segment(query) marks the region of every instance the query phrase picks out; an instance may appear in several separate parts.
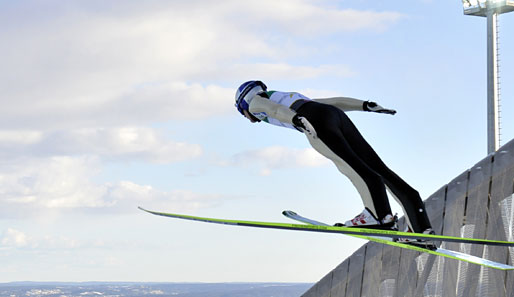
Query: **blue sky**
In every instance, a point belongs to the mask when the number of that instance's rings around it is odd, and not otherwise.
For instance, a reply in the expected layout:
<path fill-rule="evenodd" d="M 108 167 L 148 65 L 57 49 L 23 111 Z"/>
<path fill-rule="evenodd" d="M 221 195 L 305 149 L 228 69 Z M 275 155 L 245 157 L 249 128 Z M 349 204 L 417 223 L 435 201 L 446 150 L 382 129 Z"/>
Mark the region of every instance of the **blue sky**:
<path fill-rule="evenodd" d="M 198 282 L 265 281 L 315 282 L 365 242 L 344 236 L 250 229 L 185 222 L 152 216 L 137 210 L 137 205 L 150 209 L 214 217 L 287 222 L 280 212 L 287 208 L 329 223 L 349 219 L 362 210 L 361 200 L 352 185 L 336 168 L 312 150 L 303 134 L 291 130 L 247 122 L 233 107 L 235 88 L 248 79 L 263 79 L 272 90 L 299 91 L 312 98 L 341 95 L 376 101 L 399 112 L 394 116 L 355 112 L 348 114 L 386 163 L 426 197 L 486 156 L 486 24 L 483 18 L 464 16 L 460 1 L 322 1 L 298 0 L 271 1 L 0 1 L 0 80 L 0 263 L 0 281 L 185 281 Z M 514 15 L 502 15 L 500 19 L 503 144 L 514 137 L 513 101 L 514 59 Z"/>

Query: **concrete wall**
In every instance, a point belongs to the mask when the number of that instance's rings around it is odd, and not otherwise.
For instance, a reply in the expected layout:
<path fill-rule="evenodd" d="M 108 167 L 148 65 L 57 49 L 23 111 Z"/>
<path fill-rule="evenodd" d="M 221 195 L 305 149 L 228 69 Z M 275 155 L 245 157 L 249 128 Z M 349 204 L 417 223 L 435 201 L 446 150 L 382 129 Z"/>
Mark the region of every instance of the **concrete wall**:
<path fill-rule="evenodd" d="M 505 272 L 459 261 L 376 243 L 368 242 L 324 277 L 301 297 L 390 296 L 490 296 L 501 297 L 514 296 L 514 271 Z M 437 191 L 424 202 L 436 233 L 444 235 L 514 241 L 514 209 L 513 204 L 514 182 L 514 139 L 501 148 L 494 155 L 490 155 Z M 513 265 L 514 248 L 499 247 L 453 243 L 443 243 L 442 247 Z M 404 224 L 403 217 L 400 221 L 400 229 Z"/>

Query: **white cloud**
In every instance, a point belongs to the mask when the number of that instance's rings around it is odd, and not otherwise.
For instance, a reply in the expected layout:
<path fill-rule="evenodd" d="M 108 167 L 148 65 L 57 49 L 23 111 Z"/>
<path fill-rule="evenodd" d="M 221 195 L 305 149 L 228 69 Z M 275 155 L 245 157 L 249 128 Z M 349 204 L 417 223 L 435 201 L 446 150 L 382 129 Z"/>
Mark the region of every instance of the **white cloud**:
<path fill-rule="evenodd" d="M 0 93 L 0 123 L 3 127 L 20 129 L 68 127 L 122 125 L 130 123 L 203 118 L 227 113 L 232 104 L 233 90 L 210 85 L 187 83 L 203 80 L 231 83 L 245 74 L 302 79 L 328 75 L 347 76 L 353 72 L 343 65 L 330 66 L 326 65 L 312 66 L 292 65 L 282 62 L 295 53 L 300 41 L 304 50 L 311 43 L 313 49 L 319 46 L 316 41 L 292 40 L 289 35 L 303 36 L 360 30 L 381 30 L 397 23 L 402 17 L 399 13 L 351 10 L 335 7 L 328 1 L 295 0 L 254 2 L 226 0 L 222 1 L 177 1 L 125 2 L 115 11 L 107 9 L 108 3 L 74 1 L 64 5 L 59 1 L 41 3 L 31 2 L 28 12 L 22 4 L 9 6 L 2 12 L 6 19 L 0 22 L 0 33 L 7 47 L 0 47 L 2 62 Z M 248 64 L 248 60 L 265 62 Z M 23 14 L 23 18 L 7 17 Z"/>
<path fill-rule="evenodd" d="M 190 211 L 195 209 L 209 207 L 219 204 L 224 199 L 230 198 L 223 195 L 197 192 L 187 190 L 161 191 L 149 185 L 141 185 L 128 181 L 122 181 L 113 183 L 105 182 L 95 182 L 95 177 L 102 169 L 98 159 L 91 157 L 53 157 L 47 158 L 18 160 L 12 164 L 0 164 L 0 213 L 4 217 L 30 218 L 35 215 L 55 214 L 61 211 L 77 211 L 81 212 L 95 210 L 95 213 L 132 212 L 140 205 L 162 209 L 173 209 L 179 211 Z"/>
<path fill-rule="evenodd" d="M 125 158 L 135 160 L 143 160 L 158 163 L 169 163 L 186 160 L 198 157 L 202 154 L 202 149 L 200 145 L 167 140 L 154 129 L 143 127 L 119 127 L 115 128 L 88 128 L 69 131 L 54 132 L 49 134 L 43 145 L 49 147 L 48 150 L 53 149 L 58 152 L 68 154 L 92 154 L 109 158 Z"/>
<path fill-rule="evenodd" d="M 2 233 L 0 231 L 0 248 L 4 248 L 10 249 L 14 248 L 19 249 L 38 249 L 36 250 L 47 249 L 57 250 L 64 249 L 74 249 L 80 247 L 84 247 L 88 246 L 92 247 L 101 246 L 94 242 L 88 243 L 62 236 L 55 236 L 39 234 L 35 235 L 32 234 L 28 235 L 25 232 L 17 230 L 13 228 L 7 228 L 7 230 Z"/>
<path fill-rule="evenodd" d="M 10 228 L 8 228 L 4 233 L 0 241 L 2 247 L 16 247 L 18 248 L 27 246 L 29 244 L 29 240 L 27 236 L 27 235 L 20 231 Z"/>
<path fill-rule="evenodd" d="M 15 102 L 1 102 L 8 97 L 0 97 L 0 102 L 8 107 L 0 110 L 0 123 L 4 129 L 17 130 L 35 130 L 39 129 L 50 130 L 56 130 L 65 127 L 72 129 L 87 127 L 102 127 L 134 125 L 144 125 L 155 122 L 165 122 L 173 120 L 192 120 L 219 116 L 233 112 L 234 89 L 211 85 L 189 84 L 181 82 L 161 82 L 163 83 L 129 84 L 122 89 L 107 96 L 100 94 L 92 94 L 85 96 L 98 99 L 82 101 L 82 96 L 75 93 L 80 92 L 88 93 L 95 92 L 94 86 L 92 90 L 70 90 L 65 94 L 54 94 L 53 90 L 48 93 L 33 88 L 34 94 L 29 94 L 25 99 L 22 93 L 10 94 L 20 99 Z M 9 137 L 9 135 L 0 135 L 0 139 Z M 44 93 L 36 95 L 37 91 Z M 32 135 L 33 140 L 36 135 Z"/>
<path fill-rule="evenodd" d="M 19 160 L 14 164 L 6 164 L 0 167 L 0 202 L 4 208 L 20 211 L 25 208 L 36 210 L 40 208 L 63 208 L 86 207 L 98 207 L 107 206 L 107 202 L 102 200 L 102 196 L 106 193 L 107 187 L 91 183 L 90 178 L 98 173 L 98 160 L 90 157 L 73 158 L 69 157 L 54 157 L 46 159 L 33 159 Z"/>
<path fill-rule="evenodd" d="M 156 163 L 171 163 L 196 158 L 204 154 L 201 145 L 174 141 L 166 139 L 162 134 L 152 128 L 131 126 L 133 127 L 87 128 L 46 132 L 28 131 L 0 131 L 0 155 L 7 157 L 18 156 L 22 154 L 28 155 L 51 156 L 76 155 L 92 155 L 101 157 L 105 159 L 120 159 L 141 160 Z"/>
<path fill-rule="evenodd" d="M 112 110 L 117 109 L 121 115 L 130 116 L 132 121 L 151 121 L 186 120 L 214 117 L 233 112 L 234 90 L 231 88 L 223 88 L 213 85 L 203 86 L 199 84 L 188 84 L 180 82 L 172 82 L 170 83 L 158 83 L 139 86 L 121 97 L 117 101 L 113 103 Z"/>
<path fill-rule="evenodd" d="M 288 33 L 292 33 L 296 35 L 302 35 L 329 34 L 337 32 L 348 32 L 368 30 L 377 31 L 382 31 L 395 24 L 405 16 L 400 13 L 387 11 L 381 12 L 365 10 L 343 9 L 334 6 L 333 2 L 308 0 L 302 1 L 293 0 L 275 1 L 270 1 L 265 4 L 266 9 L 266 13 L 250 15 L 250 19 L 254 18 L 261 21 L 262 24 L 267 24 L 274 27 L 278 27 Z M 257 11 L 263 6 L 263 2 L 254 2 L 251 4 L 241 4 L 243 5 L 253 6 L 253 11 Z"/>
<path fill-rule="evenodd" d="M 278 146 L 273 146 L 255 150 L 251 150 L 240 153 L 234 156 L 226 163 L 233 166 L 260 167 L 260 175 L 270 175 L 273 169 L 293 168 L 316 167 L 324 166 L 330 163 L 327 159 L 311 148 L 301 149 L 294 149 Z"/>
<path fill-rule="evenodd" d="M 209 194 L 194 192 L 190 190 L 174 190 L 169 192 L 158 190 L 148 185 L 140 185 L 127 181 L 122 181 L 112 186 L 108 197 L 117 203 L 117 207 L 128 211 L 133 210 L 135 205 L 160 209 L 172 209 L 179 212 L 183 211 L 188 212 L 197 209 L 212 207 L 221 203 L 222 200 L 228 198 L 218 194 Z"/>
<path fill-rule="evenodd" d="M 32 130 L 33 131 L 27 130 L 20 130 L 22 131 L 14 130 L 9 131 L 5 130 L 0 130 L 0 146 L 9 146 L 24 145 L 28 145 L 36 143 L 41 141 L 43 136 L 43 132 Z"/>
<path fill-rule="evenodd" d="M 269 79 L 279 79 L 286 78 L 295 80 L 300 79 L 309 79 L 328 76 L 333 77 L 349 77 L 355 74 L 350 68 L 344 65 L 322 65 L 314 67 L 310 66 L 295 66 L 283 63 L 258 63 L 254 64 L 238 64 L 234 65 L 230 72 L 235 78 L 240 77 L 265 77 Z"/>

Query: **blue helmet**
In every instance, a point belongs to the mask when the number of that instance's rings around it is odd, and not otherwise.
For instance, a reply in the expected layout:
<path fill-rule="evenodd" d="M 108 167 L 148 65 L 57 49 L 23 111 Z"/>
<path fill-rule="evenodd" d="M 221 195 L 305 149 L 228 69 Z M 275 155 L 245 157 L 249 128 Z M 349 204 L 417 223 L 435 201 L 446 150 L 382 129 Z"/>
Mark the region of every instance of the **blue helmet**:
<path fill-rule="evenodd" d="M 235 105 L 239 112 L 244 115 L 244 110 L 248 111 L 250 102 L 253 97 L 258 94 L 267 90 L 266 86 L 263 82 L 259 81 L 247 81 L 240 86 L 237 91 L 235 97 Z"/>

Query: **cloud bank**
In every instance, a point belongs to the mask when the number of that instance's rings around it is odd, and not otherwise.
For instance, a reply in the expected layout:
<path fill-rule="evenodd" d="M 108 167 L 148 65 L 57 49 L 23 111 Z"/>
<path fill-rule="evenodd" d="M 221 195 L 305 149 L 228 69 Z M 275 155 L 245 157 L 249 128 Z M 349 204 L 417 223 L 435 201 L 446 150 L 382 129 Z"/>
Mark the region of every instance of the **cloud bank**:
<path fill-rule="evenodd" d="M 162 209 L 173 209 L 179 211 L 191 211 L 200 208 L 213 206 L 228 198 L 221 195 L 204 193 L 186 190 L 161 191 L 149 185 L 142 185 L 129 181 L 122 181 L 114 183 L 94 181 L 95 176 L 99 174 L 102 168 L 98 158 L 84 156 L 82 157 L 55 157 L 44 159 L 33 159 L 19 160 L 14 164 L 0 166 L 0 200 L 2 217 L 12 217 L 21 218 L 36 215 L 41 211 L 49 211 L 56 213 L 63 211 L 71 212 L 78 211 L 82 212 L 92 210 L 96 213 L 119 213 L 134 212 L 137 205 Z"/>
<path fill-rule="evenodd" d="M 225 165 L 248 167 L 255 167 L 259 168 L 259 174 L 264 175 L 270 175 L 272 170 L 279 169 L 301 168 L 310 167 L 317 167 L 324 166 L 330 163 L 327 159 L 311 148 L 303 149 L 295 149 L 279 146 L 273 146 L 271 147 L 267 147 L 256 150 L 251 150 L 242 152 L 235 155 L 229 160 L 225 162 Z"/>
<path fill-rule="evenodd" d="M 106 3 L 99 1 L 67 1 L 66 6 L 59 1 L 22 1 L 18 4 L 7 5 L 1 13 L 0 31 L 7 46 L 0 48 L 2 63 L 0 94 L 0 124 L 7 128 L 53 128 L 60 126 L 122 125 L 179 119 L 196 119 L 229 113 L 233 94 L 233 84 L 245 77 L 257 77 L 303 79 L 325 76 L 350 76 L 354 72 L 343 65 L 291 65 L 284 62 L 301 48 L 318 47 L 315 41 L 306 42 L 303 38 L 346 32 L 386 30 L 400 21 L 404 16 L 396 12 L 361 11 L 334 7 L 329 1 L 298 0 L 249 2 L 228 0 L 215 2 L 203 1 L 117 1 Z M 24 19 L 9 17 L 23 12 Z M 232 87 L 226 88 L 218 86 L 221 82 Z M 256 13 L 266 7 L 266 13 Z M 301 38 L 296 42 L 291 35 Z M 210 80 L 211 84 L 197 83 Z"/>
<path fill-rule="evenodd" d="M 2 37 L 0 82 L 0 202 L 4 213 L 36 212 L 40 209 L 123 209 L 137 199 L 173 204 L 174 209 L 200 207 L 214 203 L 223 197 L 186 191 L 166 192 L 130 180 L 114 183 L 93 181 L 107 162 L 134 160 L 168 165 L 178 162 L 200 158 L 204 153 L 203 145 L 170 139 L 152 125 L 182 121 L 195 121 L 234 115 L 233 104 L 234 85 L 249 77 L 298 80 L 328 77 L 350 77 L 356 72 L 343 64 L 318 64 L 297 62 L 307 60 L 325 41 L 318 38 L 364 32 L 379 33 L 392 27 L 406 16 L 396 12 L 342 9 L 330 1 L 296 0 L 248 2 L 231 0 L 215 1 L 77 1 L 44 1 L 14 1 L 3 3 L 0 12 L 0 33 Z M 270 147 L 259 150 L 239 153 L 224 163 L 234 166 L 258 166 L 261 174 L 266 175 L 279 168 L 321 166 L 327 162 L 312 150 L 299 150 L 281 147 Z"/>

